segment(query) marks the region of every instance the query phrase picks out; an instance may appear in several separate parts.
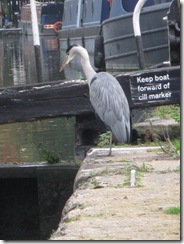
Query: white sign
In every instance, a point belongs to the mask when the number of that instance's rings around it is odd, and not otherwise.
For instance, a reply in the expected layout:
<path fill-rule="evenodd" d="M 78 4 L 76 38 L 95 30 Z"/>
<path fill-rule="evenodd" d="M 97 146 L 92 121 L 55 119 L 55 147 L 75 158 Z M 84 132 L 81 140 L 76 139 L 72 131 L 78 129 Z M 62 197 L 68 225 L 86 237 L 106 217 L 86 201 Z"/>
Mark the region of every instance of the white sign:
<path fill-rule="evenodd" d="M 139 76 L 136 77 L 136 94 L 138 94 L 138 97 L 136 98 L 138 101 L 151 100 L 160 100 L 167 99 L 171 98 L 172 94 L 172 93 L 170 89 L 170 78 L 169 74 L 165 74 L 161 75 L 157 75 L 149 76 L 145 77 Z M 134 89 L 135 91 L 135 86 Z"/>

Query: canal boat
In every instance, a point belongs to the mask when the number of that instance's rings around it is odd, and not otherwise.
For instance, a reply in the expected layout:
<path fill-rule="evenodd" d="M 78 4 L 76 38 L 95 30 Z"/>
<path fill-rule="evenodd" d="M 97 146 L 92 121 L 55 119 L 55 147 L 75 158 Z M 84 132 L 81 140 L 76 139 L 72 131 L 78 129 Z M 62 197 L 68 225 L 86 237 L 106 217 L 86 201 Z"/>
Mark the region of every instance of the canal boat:
<path fill-rule="evenodd" d="M 105 65 L 107 70 L 119 71 L 123 72 L 137 70 L 139 69 L 139 65 L 137 55 L 136 38 L 135 40 L 133 25 L 133 12 L 136 5 L 138 1 L 120 0 L 112 1 L 111 9 L 109 18 L 102 23 L 103 42 L 104 50 Z M 144 5 L 140 15 L 140 25 L 142 40 L 145 63 L 146 68 L 154 66 L 164 66 L 169 60 L 169 49 L 168 26 L 166 19 L 167 14 L 171 1 L 172 0 L 148 0 Z"/>
<path fill-rule="evenodd" d="M 140 69 L 137 56 L 136 41 L 133 28 L 133 12 L 138 0 L 88 0 L 84 1 L 78 0 L 65 0 L 64 6 L 63 23 L 62 29 L 58 32 L 61 51 L 60 50 L 62 60 L 65 55 L 65 51 L 68 46 L 75 43 L 85 47 L 89 53 L 91 62 L 93 66 L 101 70 L 105 69 L 108 71 L 116 73 L 131 71 L 135 71 Z M 169 41 L 168 24 L 166 19 L 172 0 L 148 0 L 144 5 L 140 15 L 140 23 L 143 45 L 143 51 L 145 58 L 146 68 L 160 66 L 164 66 L 168 65 L 169 57 Z M 80 66 L 80 63 L 74 64 Z M 80 69 L 78 66 L 77 71 Z"/>
<path fill-rule="evenodd" d="M 39 33 L 41 35 L 55 35 L 59 32 L 57 31 L 62 28 L 63 7 L 63 3 L 61 2 L 56 3 L 54 2 L 48 2 L 42 3 L 36 2 L 36 8 L 38 21 Z M 22 6 L 20 15 L 19 28 L 22 28 L 22 33 L 28 35 L 32 35 L 32 30 L 31 13 L 31 9 L 30 4 L 26 4 Z"/>
<path fill-rule="evenodd" d="M 84 1 L 78 0 L 65 0 L 64 5 L 63 21 L 62 30 L 58 31 L 59 40 L 61 49 L 61 60 L 65 55 L 65 51 L 69 45 L 78 44 L 85 47 L 88 51 L 90 56 L 90 60 L 93 66 L 93 60 L 95 37 L 99 34 L 102 22 L 109 18 L 110 8 L 110 4 L 108 0 L 88 0 Z M 78 71 L 80 68 L 80 64 L 78 65 Z"/>

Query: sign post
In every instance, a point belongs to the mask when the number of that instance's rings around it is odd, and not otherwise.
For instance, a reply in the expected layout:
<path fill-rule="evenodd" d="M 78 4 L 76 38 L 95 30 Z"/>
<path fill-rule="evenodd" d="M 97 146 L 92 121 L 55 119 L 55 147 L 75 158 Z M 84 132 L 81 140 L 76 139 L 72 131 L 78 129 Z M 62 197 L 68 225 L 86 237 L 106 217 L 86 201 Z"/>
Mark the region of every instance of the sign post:
<path fill-rule="evenodd" d="M 180 93 L 180 69 L 178 68 L 163 68 L 163 69 L 140 72 L 131 76 L 131 93 L 132 101 L 134 105 L 142 105 L 149 104 L 150 106 L 156 104 L 161 104 L 165 102 L 171 103 L 179 100 L 178 94 Z"/>

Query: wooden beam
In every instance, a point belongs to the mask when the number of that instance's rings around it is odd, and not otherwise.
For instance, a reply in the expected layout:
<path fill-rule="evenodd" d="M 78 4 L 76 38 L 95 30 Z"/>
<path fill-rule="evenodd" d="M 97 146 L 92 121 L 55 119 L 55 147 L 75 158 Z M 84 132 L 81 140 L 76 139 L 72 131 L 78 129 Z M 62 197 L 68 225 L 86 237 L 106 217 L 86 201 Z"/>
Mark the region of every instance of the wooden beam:
<path fill-rule="evenodd" d="M 90 103 L 89 98 L 88 86 L 86 82 L 82 81 L 59 81 L 55 82 L 45 83 L 40 84 L 28 85 L 0 89 L 0 124 L 18 122 L 26 121 L 30 121 L 38 119 L 43 119 L 51 117 L 64 116 L 75 116 L 79 114 L 92 113 L 93 111 Z"/>
<path fill-rule="evenodd" d="M 0 124 L 37 120 L 38 119 L 44 119 L 53 117 L 70 116 L 76 116 L 86 114 L 90 114 L 94 112 L 89 100 L 89 90 L 87 82 L 82 80 L 75 80 L 73 81 L 58 81 L 11 87 L 3 88 L 0 89 Z M 129 103 L 130 109 L 150 107 L 161 105 L 180 103 L 180 67 L 168 67 L 159 69 L 139 71 L 118 75 L 117 78 L 124 91 Z"/>

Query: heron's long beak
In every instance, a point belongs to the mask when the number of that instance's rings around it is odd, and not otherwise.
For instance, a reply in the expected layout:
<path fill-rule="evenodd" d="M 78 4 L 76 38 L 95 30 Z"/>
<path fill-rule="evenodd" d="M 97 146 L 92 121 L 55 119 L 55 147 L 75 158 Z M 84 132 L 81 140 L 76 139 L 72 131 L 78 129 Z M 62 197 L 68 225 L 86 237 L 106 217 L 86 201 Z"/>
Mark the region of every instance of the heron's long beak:
<path fill-rule="evenodd" d="M 60 73 L 68 63 L 69 61 L 68 60 L 69 56 L 67 56 L 62 64 L 60 68 Z"/>
<path fill-rule="evenodd" d="M 60 73 L 64 68 L 73 58 L 72 56 L 68 55 L 65 59 L 60 68 Z"/>

